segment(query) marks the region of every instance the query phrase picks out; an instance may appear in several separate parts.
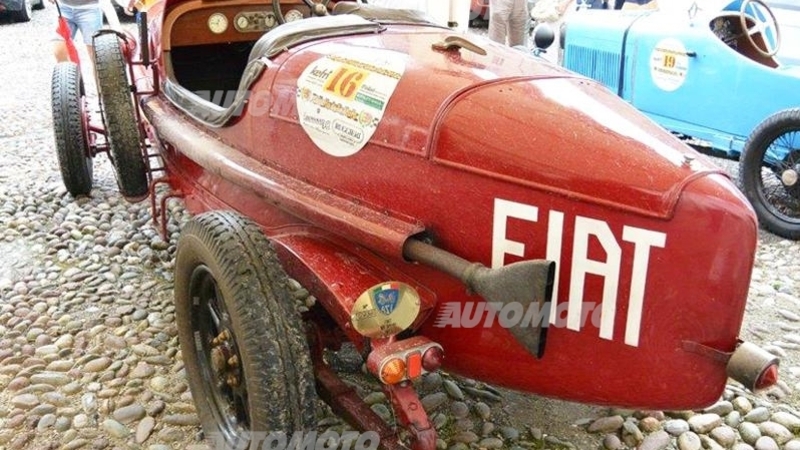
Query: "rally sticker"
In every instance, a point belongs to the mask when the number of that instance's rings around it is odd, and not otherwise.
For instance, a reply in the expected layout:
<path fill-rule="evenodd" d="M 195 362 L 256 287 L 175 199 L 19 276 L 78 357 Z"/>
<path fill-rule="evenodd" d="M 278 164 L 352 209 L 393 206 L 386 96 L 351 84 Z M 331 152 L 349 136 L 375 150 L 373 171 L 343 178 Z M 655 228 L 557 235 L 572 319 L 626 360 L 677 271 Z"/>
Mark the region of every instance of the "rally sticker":
<path fill-rule="evenodd" d="M 667 38 L 658 42 L 650 57 L 650 69 L 652 78 L 657 87 L 665 91 L 674 91 L 681 87 L 685 80 L 688 72 L 689 58 L 686 50 L 682 43 L 678 40 L 673 38 Z"/>
<path fill-rule="evenodd" d="M 325 152 L 333 156 L 342 157 L 353 155 L 364 147 L 376 130 L 399 81 L 405 71 L 406 55 L 390 51 L 375 49 L 350 49 L 346 52 L 328 55 L 311 63 L 298 78 L 297 97 L 297 109 L 301 126 L 316 145 Z"/>

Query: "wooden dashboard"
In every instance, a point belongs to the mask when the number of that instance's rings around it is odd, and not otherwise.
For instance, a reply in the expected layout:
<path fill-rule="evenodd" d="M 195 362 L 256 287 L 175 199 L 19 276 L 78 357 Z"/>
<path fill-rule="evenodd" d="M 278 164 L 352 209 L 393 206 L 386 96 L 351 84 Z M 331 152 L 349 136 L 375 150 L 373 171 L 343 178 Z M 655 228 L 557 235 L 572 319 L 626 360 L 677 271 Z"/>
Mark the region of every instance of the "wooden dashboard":
<path fill-rule="evenodd" d="M 271 4 L 262 0 L 227 0 L 215 1 L 194 0 L 181 4 L 169 13 L 164 23 L 162 48 L 167 51 L 174 47 L 254 41 L 266 32 L 279 25 Z M 284 16 L 292 14 L 296 17 L 310 17 L 310 8 L 300 0 L 282 0 L 281 5 Z"/>

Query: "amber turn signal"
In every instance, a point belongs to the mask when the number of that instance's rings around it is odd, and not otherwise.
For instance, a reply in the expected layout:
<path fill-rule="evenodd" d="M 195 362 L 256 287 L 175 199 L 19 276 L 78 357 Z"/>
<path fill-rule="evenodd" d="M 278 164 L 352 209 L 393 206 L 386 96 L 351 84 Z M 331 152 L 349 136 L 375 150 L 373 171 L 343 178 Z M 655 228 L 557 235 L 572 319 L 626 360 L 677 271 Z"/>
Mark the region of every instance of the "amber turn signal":
<path fill-rule="evenodd" d="M 406 364 L 402 359 L 394 358 L 385 363 L 381 368 L 380 373 L 381 381 L 387 384 L 396 384 L 404 380 L 406 373 Z"/>

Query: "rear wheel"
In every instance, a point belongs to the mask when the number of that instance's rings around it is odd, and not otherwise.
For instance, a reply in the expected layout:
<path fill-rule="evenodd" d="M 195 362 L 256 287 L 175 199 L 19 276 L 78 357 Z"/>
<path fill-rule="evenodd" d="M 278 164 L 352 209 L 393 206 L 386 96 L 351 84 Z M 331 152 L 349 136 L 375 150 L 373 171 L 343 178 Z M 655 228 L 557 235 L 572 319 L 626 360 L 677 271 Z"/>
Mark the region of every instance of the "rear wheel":
<path fill-rule="evenodd" d="M 256 225 L 231 212 L 211 212 L 196 217 L 182 230 L 176 257 L 175 276 L 176 315 L 182 352 L 191 389 L 205 433 L 217 443 L 224 442 L 225 448 L 259 448 L 260 442 L 248 442 L 250 432 L 285 432 L 290 439 L 293 431 L 309 429 L 315 423 L 314 383 L 309 352 L 300 319 L 288 290 L 288 280 L 269 242 Z"/>
<path fill-rule="evenodd" d="M 761 123 L 753 132 L 746 143 L 741 157 L 739 174 L 744 193 L 753 205 L 762 227 L 782 237 L 790 239 L 800 239 L 800 109 L 789 109 L 771 116 Z"/>
<path fill-rule="evenodd" d="M 123 196 L 130 201 L 141 201 L 148 195 L 147 171 L 140 144 L 139 133 L 127 70 L 127 66 L 123 54 L 119 37 L 113 33 L 105 33 L 95 36 L 94 43 L 98 88 L 112 161 L 116 172 L 118 185 Z"/>
<path fill-rule="evenodd" d="M 56 149 L 62 180 L 68 192 L 74 197 L 88 195 L 92 188 L 93 179 L 92 160 L 87 141 L 88 136 L 85 119 L 84 100 L 84 87 L 78 66 L 71 62 L 56 63 L 52 76 L 52 97 L 51 102 Z"/>

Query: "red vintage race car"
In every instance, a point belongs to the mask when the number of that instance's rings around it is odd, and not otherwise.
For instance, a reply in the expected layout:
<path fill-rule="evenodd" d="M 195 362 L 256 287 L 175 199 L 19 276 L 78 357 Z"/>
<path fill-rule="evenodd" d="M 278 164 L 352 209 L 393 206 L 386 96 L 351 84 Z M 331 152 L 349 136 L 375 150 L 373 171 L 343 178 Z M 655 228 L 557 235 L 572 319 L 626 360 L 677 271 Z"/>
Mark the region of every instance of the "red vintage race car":
<path fill-rule="evenodd" d="M 739 337 L 757 241 L 757 222 L 751 207 L 724 173 L 598 84 L 514 49 L 436 26 L 417 13 L 345 2 L 298 0 L 166 0 L 139 16 L 139 38 L 108 32 L 95 36 L 95 48 L 102 121 L 87 113 L 80 73 L 72 62 L 56 65 L 53 81 L 54 125 L 64 184 L 74 196 L 91 194 L 91 157 L 108 150 L 122 195 L 133 202 L 149 197 L 156 222 L 165 225 L 166 201 L 179 196 L 196 216 L 182 229 L 175 265 L 176 314 L 187 375 L 205 431 L 236 445 L 255 432 L 300 430 L 313 426 L 317 395 L 361 429 L 379 431 L 383 447 L 434 448 L 436 433 L 419 401 L 412 381 L 441 367 L 455 373 L 523 391 L 582 402 L 652 409 L 694 409 L 717 401 L 729 376 L 756 390 L 776 383 L 777 359 Z M 322 352 L 352 341 L 382 385 L 409 440 L 400 440 L 326 364 Z M 301 315 L 287 291 L 288 276 L 311 292 L 317 302 Z"/>

